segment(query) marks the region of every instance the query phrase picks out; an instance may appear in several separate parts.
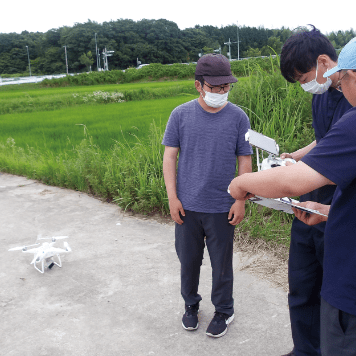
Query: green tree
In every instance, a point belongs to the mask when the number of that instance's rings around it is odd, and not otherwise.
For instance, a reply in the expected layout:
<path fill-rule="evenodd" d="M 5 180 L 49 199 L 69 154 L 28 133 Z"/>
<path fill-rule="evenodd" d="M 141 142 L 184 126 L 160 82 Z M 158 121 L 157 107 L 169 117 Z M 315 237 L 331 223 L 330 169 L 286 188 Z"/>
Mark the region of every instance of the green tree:
<path fill-rule="evenodd" d="M 87 54 L 83 53 L 80 57 L 79 59 L 80 63 L 88 67 L 88 71 L 90 71 L 90 67 L 94 62 L 94 60 L 91 52 L 90 50 Z"/>
<path fill-rule="evenodd" d="M 248 50 L 243 52 L 243 57 L 260 57 L 261 55 L 261 50 L 257 48 L 251 48 L 251 46 Z"/>

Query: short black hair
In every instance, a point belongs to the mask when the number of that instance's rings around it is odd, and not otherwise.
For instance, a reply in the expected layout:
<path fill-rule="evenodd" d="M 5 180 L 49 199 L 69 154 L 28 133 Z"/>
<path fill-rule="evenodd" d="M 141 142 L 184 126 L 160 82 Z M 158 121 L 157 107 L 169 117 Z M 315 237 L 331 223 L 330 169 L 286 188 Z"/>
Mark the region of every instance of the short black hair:
<path fill-rule="evenodd" d="M 323 54 L 328 55 L 330 59 L 336 62 L 338 57 L 337 56 L 336 51 L 329 39 L 311 24 L 312 29 L 308 30 L 304 29 L 295 33 L 287 39 L 283 46 L 280 57 L 280 69 L 283 76 L 286 80 L 292 83 L 296 82 L 295 78 L 298 73 L 303 74 L 308 72 L 316 66 L 316 62 L 318 57 Z"/>
<path fill-rule="evenodd" d="M 195 73 L 195 80 L 196 80 L 200 82 L 202 87 L 204 86 L 204 80 L 203 75 L 196 75 Z"/>

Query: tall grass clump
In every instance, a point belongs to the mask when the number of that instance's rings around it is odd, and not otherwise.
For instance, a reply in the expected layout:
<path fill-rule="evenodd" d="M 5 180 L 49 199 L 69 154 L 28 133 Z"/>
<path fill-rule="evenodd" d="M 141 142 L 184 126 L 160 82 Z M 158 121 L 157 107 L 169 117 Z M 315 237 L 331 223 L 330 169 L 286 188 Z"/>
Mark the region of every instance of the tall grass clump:
<path fill-rule="evenodd" d="M 178 63 L 170 65 L 165 65 L 158 63 L 152 63 L 139 69 L 133 68 L 129 68 L 124 71 L 120 70 L 116 70 L 97 72 L 84 73 L 73 75 L 67 75 L 66 77 L 54 79 L 46 79 L 41 82 L 40 86 L 45 87 L 82 86 L 86 86 L 104 84 L 120 84 L 144 81 L 192 79 L 194 79 L 196 63 Z M 231 69 L 234 74 L 239 77 L 248 75 L 247 67 L 252 67 L 257 66 L 267 72 L 272 71 L 271 62 L 277 65 L 278 61 L 278 56 L 273 57 L 259 58 L 252 58 L 231 62 Z"/>
<path fill-rule="evenodd" d="M 154 121 L 150 127 L 149 135 L 145 140 L 137 137 L 134 146 L 123 138 L 115 143 L 109 151 L 102 151 L 89 136 L 82 140 L 80 144 L 72 147 L 71 152 L 62 153 L 55 155 L 49 151 L 28 147 L 18 147 L 14 139 L 10 138 L 4 143 L 0 145 L 0 171 L 21 175 L 44 182 L 46 184 L 64 187 L 90 193 L 107 200 L 114 200 L 120 207 L 136 212 L 144 213 L 159 212 L 167 215 L 169 210 L 162 170 L 163 152 L 164 148 L 161 144 L 163 133 L 162 125 L 156 125 Z"/>
<path fill-rule="evenodd" d="M 231 61 L 231 70 L 235 76 L 240 77 L 244 77 L 250 75 L 251 69 L 258 68 L 266 73 L 270 73 L 275 70 L 277 66 L 279 66 L 279 56 L 270 56 L 268 57 L 261 57 L 255 58 L 243 59 L 239 61 Z"/>
<path fill-rule="evenodd" d="M 54 79 L 46 79 L 42 81 L 40 85 L 43 87 L 48 87 L 75 86 L 81 85 L 85 86 L 103 84 L 119 84 L 130 83 L 140 81 L 149 81 L 162 79 L 165 80 L 172 80 L 194 78 L 195 68 L 196 64 L 183 64 L 163 65 L 159 63 L 154 63 L 138 69 L 134 68 L 130 68 L 124 71 L 120 70 L 116 70 L 101 72 L 96 72 L 84 73 L 73 75 L 67 75 L 66 77 Z"/>

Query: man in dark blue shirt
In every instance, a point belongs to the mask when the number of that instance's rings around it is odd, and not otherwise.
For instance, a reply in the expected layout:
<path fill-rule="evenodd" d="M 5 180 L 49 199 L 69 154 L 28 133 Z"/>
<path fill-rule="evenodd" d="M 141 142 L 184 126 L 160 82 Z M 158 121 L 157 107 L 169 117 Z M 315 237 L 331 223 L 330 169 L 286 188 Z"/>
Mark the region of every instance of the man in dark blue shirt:
<path fill-rule="evenodd" d="M 336 65 L 337 55 L 334 48 L 328 39 L 313 27 L 312 31 L 304 31 L 296 33 L 285 42 L 281 54 L 280 66 L 282 75 L 290 82 L 299 82 L 304 90 L 313 94 L 312 105 L 313 126 L 315 133 L 315 140 L 309 145 L 290 154 L 285 153 L 280 156 L 283 158 L 292 158 L 298 161 L 313 148 L 318 144 L 331 128 L 351 106 L 345 98 L 343 94 L 335 89 L 338 84 L 338 75 L 334 75 L 331 79 L 323 79 L 323 74 L 330 68 Z M 294 348 L 288 355 L 301 356 L 320 356 L 320 292 L 323 274 L 324 236 L 325 223 L 321 223 L 315 226 L 308 226 L 301 221 L 295 218 L 292 225 L 288 272 L 289 284 L 289 293 L 288 298 L 292 333 Z M 300 201 L 313 201 L 330 205 L 336 186 L 324 186 L 300 197 Z"/>
<path fill-rule="evenodd" d="M 355 138 L 356 128 L 356 38 L 347 44 L 340 54 L 337 66 L 326 72 L 323 76 L 339 75 L 340 89 L 353 108 L 347 111 L 320 142 L 299 162 L 290 166 L 274 168 L 256 173 L 246 174 L 234 179 L 229 186 L 232 197 L 243 200 L 252 195 L 274 198 L 304 194 L 325 185 L 336 184 L 337 186 L 331 206 L 309 202 L 300 205 L 316 209 L 329 217 L 325 218 L 316 214 L 307 214 L 294 209 L 297 217 L 307 224 L 315 224 L 326 220 L 325 235 L 324 271 L 321 294 L 321 351 L 323 356 L 356 356 L 356 221 L 355 217 L 356 205 L 356 142 Z"/>

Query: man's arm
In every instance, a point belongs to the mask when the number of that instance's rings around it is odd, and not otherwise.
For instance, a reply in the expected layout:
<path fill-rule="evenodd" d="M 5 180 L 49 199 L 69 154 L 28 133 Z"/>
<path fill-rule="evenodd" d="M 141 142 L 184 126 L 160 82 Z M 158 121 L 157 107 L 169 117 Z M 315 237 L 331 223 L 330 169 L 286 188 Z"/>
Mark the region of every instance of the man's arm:
<path fill-rule="evenodd" d="M 278 167 L 254 173 L 247 173 L 234 179 L 230 185 L 230 194 L 237 200 L 247 199 L 247 193 L 269 198 L 275 198 L 297 196 L 307 193 L 322 186 L 334 183 L 301 161 L 293 165 Z"/>
<path fill-rule="evenodd" d="M 243 200 L 236 200 L 235 202 L 230 209 L 228 217 L 229 221 L 231 218 L 232 220 L 228 222 L 232 225 L 236 225 L 240 223 L 243 219 L 245 214 L 245 201 Z M 241 176 L 243 174 L 252 172 L 252 160 L 250 155 L 246 156 L 239 156 L 237 157 L 238 161 L 238 176 Z"/>
<path fill-rule="evenodd" d="M 252 160 L 250 155 L 246 156 L 239 156 L 237 157 L 238 161 L 238 176 L 240 176 L 243 174 L 252 172 Z"/>
<path fill-rule="evenodd" d="M 298 162 L 300 160 L 316 146 L 316 140 L 310 144 L 294 152 L 290 153 L 283 153 L 279 156 L 283 159 L 287 158 L 291 158 Z"/>
<path fill-rule="evenodd" d="M 169 202 L 170 212 L 172 219 L 179 224 L 183 224 L 183 220 L 180 217 L 179 212 L 185 217 L 185 213 L 181 203 L 177 196 L 176 189 L 176 166 L 179 147 L 173 147 L 165 146 L 165 150 L 163 160 L 163 172 L 167 193 Z"/>

